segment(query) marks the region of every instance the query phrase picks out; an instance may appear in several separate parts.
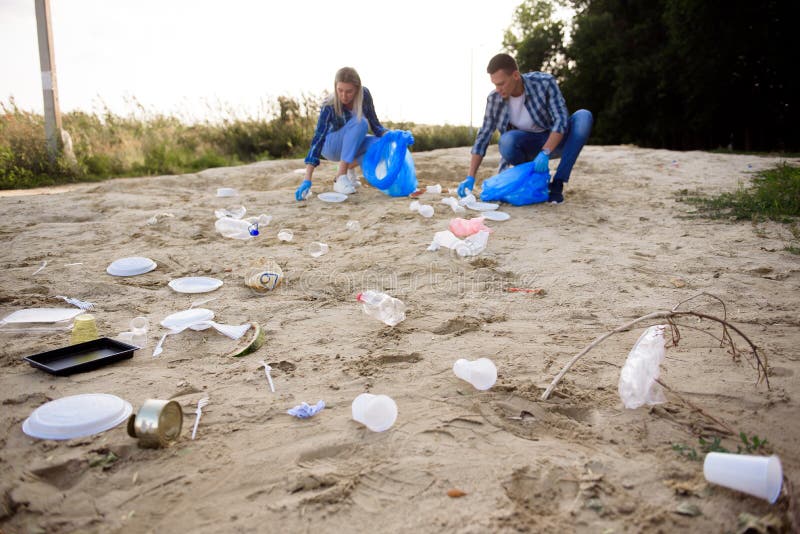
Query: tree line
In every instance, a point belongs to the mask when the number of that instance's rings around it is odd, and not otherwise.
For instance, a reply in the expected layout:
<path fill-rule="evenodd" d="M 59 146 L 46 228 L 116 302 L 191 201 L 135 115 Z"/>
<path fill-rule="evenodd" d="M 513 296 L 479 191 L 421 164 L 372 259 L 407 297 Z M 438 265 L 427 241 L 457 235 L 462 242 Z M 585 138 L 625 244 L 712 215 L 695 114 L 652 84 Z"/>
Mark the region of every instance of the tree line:
<path fill-rule="evenodd" d="M 556 75 L 570 110 L 585 108 L 595 113 L 595 126 L 590 142 L 597 144 L 633 143 L 642 146 L 676 149 L 708 149 L 725 148 L 741 151 L 800 151 L 798 100 L 800 52 L 793 26 L 800 18 L 800 2 L 785 0 L 746 1 L 738 0 L 526 0 L 517 8 L 511 27 L 506 31 L 503 46 L 516 57 L 522 71 L 541 70 Z M 559 8 L 571 8 L 574 14 L 569 21 L 558 20 Z"/>

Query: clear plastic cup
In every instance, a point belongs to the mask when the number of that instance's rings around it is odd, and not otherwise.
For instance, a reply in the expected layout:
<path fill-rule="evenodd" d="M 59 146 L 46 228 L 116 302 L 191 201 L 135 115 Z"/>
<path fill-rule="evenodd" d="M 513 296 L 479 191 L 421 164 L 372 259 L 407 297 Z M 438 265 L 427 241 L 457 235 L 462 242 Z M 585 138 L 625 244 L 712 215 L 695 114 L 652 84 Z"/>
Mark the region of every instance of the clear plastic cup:
<path fill-rule="evenodd" d="M 320 257 L 328 253 L 329 249 L 328 245 L 324 243 L 318 242 L 313 242 L 309 245 L 308 250 L 309 253 L 312 257 L 316 258 Z"/>
<path fill-rule="evenodd" d="M 420 205 L 419 208 L 419 214 L 423 216 L 424 217 L 429 218 L 433 216 L 434 214 L 434 208 L 430 205 Z"/>
<path fill-rule="evenodd" d="M 293 233 L 291 230 L 287 229 L 281 229 L 277 234 L 278 239 L 282 241 L 286 241 L 287 242 L 292 241 L 293 237 Z"/>
<path fill-rule="evenodd" d="M 414 200 L 410 202 L 409 206 L 409 210 L 413 212 L 415 212 L 419 211 L 420 207 L 420 203 L 418 200 Z"/>
<path fill-rule="evenodd" d="M 454 374 L 459 378 L 468 382 L 479 390 L 487 390 L 495 384 L 497 377 L 497 370 L 495 364 L 490 360 L 486 358 L 480 358 L 474 361 L 469 361 L 465 359 L 460 359 L 456 361 L 453 367 Z"/>
<path fill-rule="evenodd" d="M 382 432 L 390 428 L 395 423 L 398 413 L 398 409 L 394 400 L 385 395 L 375 395 L 367 393 L 362 393 L 355 398 L 351 406 L 353 419 L 375 432 Z"/>
<path fill-rule="evenodd" d="M 147 337 L 149 324 L 149 320 L 145 317 L 140 316 L 131 320 L 130 325 L 131 339 L 131 343 L 140 347 L 145 347 L 147 344 Z"/>
<path fill-rule="evenodd" d="M 426 187 L 426 193 L 439 194 L 443 193 L 442 192 L 442 187 L 440 184 L 429 186 Z"/>
<path fill-rule="evenodd" d="M 781 463 L 777 456 L 769 456 L 771 457 L 712 452 L 706 455 L 704 463 L 704 477 L 710 482 L 754 496 L 774 503 L 780 496 L 783 478 Z"/>

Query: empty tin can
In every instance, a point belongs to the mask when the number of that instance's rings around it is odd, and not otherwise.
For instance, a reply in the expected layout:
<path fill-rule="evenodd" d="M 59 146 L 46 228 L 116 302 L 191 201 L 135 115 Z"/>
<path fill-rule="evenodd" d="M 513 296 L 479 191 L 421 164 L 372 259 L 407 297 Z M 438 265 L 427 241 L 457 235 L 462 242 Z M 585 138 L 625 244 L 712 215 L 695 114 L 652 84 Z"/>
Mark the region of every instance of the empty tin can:
<path fill-rule="evenodd" d="M 151 448 L 167 447 L 179 437 L 181 431 L 183 419 L 182 409 L 176 401 L 172 401 L 153 399 L 148 399 L 142 405 L 138 412 L 129 416 L 127 428 L 128 434 L 132 437 L 138 438 L 140 447 Z"/>

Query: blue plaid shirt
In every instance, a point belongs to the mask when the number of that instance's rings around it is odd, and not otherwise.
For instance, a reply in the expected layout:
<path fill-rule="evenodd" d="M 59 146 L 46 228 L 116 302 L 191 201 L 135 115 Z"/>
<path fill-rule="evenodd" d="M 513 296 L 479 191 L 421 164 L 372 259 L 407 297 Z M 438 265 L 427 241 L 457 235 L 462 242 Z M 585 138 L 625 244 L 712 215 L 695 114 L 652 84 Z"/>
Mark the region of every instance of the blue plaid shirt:
<path fill-rule="evenodd" d="M 553 76 L 542 72 L 531 72 L 522 75 L 525 98 L 524 104 L 532 119 L 535 124 L 548 130 L 564 134 L 568 124 L 568 112 L 564 98 Z M 508 103 L 497 91 L 492 91 L 488 96 L 483 124 L 478 133 L 471 152 L 484 157 L 492 135 L 497 128 L 501 134 L 510 129 Z"/>
<path fill-rule="evenodd" d="M 340 129 L 352 118 L 356 116 L 355 112 L 343 108 L 344 116 L 337 116 L 333 104 L 331 103 L 323 106 L 321 110 L 317 125 L 311 143 L 309 151 L 304 161 L 305 163 L 317 167 L 320 163 L 320 156 L 327 135 Z M 367 88 L 363 86 L 363 94 L 362 109 L 363 115 L 367 120 L 373 133 L 379 138 L 388 130 L 381 125 L 377 118 L 372 97 Z"/>

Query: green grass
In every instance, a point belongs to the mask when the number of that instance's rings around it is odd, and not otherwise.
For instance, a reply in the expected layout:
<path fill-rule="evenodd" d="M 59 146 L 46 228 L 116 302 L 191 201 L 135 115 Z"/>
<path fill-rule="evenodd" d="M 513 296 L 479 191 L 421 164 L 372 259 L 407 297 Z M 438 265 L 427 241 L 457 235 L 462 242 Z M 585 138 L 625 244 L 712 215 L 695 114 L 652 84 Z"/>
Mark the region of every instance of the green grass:
<path fill-rule="evenodd" d="M 0 102 L 0 189 L 27 188 L 77 182 L 103 180 L 111 177 L 174 174 L 200 171 L 207 168 L 242 164 L 261 160 L 304 157 L 311 141 L 319 112 L 318 99 L 306 97 L 300 100 L 279 96 L 260 116 L 242 118 L 231 112 L 221 120 L 189 124 L 174 116 L 151 112 L 133 100 L 135 110 L 124 117 L 106 109 L 98 113 L 72 112 L 62 114 L 62 127 L 71 135 L 75 159 L 71 161 L 63 156 L 54 162 L 50 162 L 45 149 L 43 116 L 17 108 L 12 98 L 8 103 Z M 471 145 L 475 134 L 466 126 L 435 126 L 386 122 L 387 128 L 411 130 L 415 137 L 414 152 Z"/>
<path fill-rule="evenodd" d="M 681 457 L 691 461 L 702 461 L 707 453 L 714 452 L 733 453 L 733 451 L 723 446 L 721 437 L 713 437 L 710 441 L 700 437 L 698 440 L 699 450 L 693 447 L 682 444 L 674 443 L 671 448 Z M 744 432 L 740 432 L 739 436 L 741 443 L 736 445 L 736 449 L 735 454 L 768 454 L 770 450 L 768 446 L 768 440 L 764 438 L 759 438 L 756 434 L 750 437 Z"/>
<path fill-rule="evenodd" d="M 767 219 L 784 223 L 791 223 L 800 216 L 800 168 L 784 163 L 773 168 L 757 173 L 749 187 L 742 186 L 735 192 L 722 194 L 712 198 L 683 196 L 682 200 L 696 205 L 700 214 L 712 218 L 729 218 L 737 220 L 751 220 L 758 221 Z"/>

